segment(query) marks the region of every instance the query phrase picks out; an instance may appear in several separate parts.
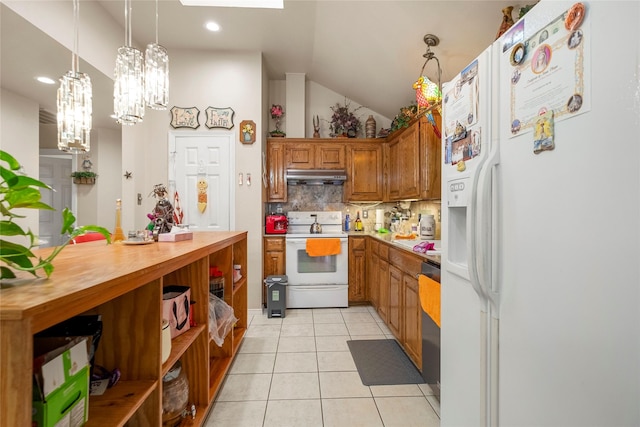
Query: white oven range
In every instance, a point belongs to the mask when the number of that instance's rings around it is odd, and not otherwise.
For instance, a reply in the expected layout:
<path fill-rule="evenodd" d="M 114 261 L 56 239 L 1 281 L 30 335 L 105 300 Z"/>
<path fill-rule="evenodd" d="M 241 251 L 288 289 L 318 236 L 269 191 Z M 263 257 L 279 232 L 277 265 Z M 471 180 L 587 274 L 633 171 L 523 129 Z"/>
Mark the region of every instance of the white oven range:
<path fill-rule="evenodd" d="M 338 211 L 293 211 L 288 213 L 288 228 L 285 236 L 286 248 L 286 274 L 288 279 L 287 294 L 287 308 L 309 308 L 348 307 L 348 237 L 342 230 L 342 213 Z M 307 239 L 339 239 L 340 249 L 339 254 L 331 255 L 310 256 L 307 252 Z M 311 226 L 316 220 L 322 227 L 321 233 L 311 233 Z"/>

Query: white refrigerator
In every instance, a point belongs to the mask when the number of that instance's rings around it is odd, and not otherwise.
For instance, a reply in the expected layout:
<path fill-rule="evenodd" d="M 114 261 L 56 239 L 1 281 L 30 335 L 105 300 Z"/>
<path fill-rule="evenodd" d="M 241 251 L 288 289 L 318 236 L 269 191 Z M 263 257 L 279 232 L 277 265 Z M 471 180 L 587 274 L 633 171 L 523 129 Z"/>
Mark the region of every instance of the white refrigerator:
<path fill-rule="evenodd" d="M 640 426 L 640 1 L 596 1 L 579 3 L 542 0 L 508 31 L 443 88 L 443 130 L 441 326 L 441 426 Z"/>

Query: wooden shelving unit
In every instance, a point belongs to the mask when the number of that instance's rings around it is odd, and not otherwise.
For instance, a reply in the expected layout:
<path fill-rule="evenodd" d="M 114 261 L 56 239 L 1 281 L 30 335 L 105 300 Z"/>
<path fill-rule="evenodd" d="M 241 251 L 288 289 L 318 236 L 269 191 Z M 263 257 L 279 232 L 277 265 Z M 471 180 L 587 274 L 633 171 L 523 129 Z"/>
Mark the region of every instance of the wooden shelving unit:
<path fill-rule="evenodd" d="M 32 360 L 27 355 L 33 353 L 33 334 L 79 314 L 101 314 L 103 323 L 103 333 L 95 358 L 95 363 L 109 369 L 119 368 L 122 379 L 103 396 L 89 396 L 89 426 L 161 426 L 162 400 L 162 378 L 179 359 L 189 381 L 189 402 L 196 405 L 196 417 L 183 420 L 183 426 L 201 426 L 243 339 L 247 326 L 247 232 L 201 232 L 194 234 L 193 240 L 137 246 L 91 242 L 65 248 L 54 261 L 55 271 L 50 279 L 27 280 L 25 284 L 0 290 L 0 301 L 0 426 L 31 425 Z M 161 363 L 162 290 L 166 285 L 183 284 L 191 287 L 193 317 L 196 325 L 172 340 L 172 349 L 167 362 Z M 215 264 L 225 275 L 224 301 L 231 306 L 238 321 L 225 338 L 222 347 L 218 347 L 209 335 L 209 268 Z M 240 265 L 241 279 L 233 283 L 233 265 Z M 44 257 L 54 249 L 48 248 L 36 253 Z"/>

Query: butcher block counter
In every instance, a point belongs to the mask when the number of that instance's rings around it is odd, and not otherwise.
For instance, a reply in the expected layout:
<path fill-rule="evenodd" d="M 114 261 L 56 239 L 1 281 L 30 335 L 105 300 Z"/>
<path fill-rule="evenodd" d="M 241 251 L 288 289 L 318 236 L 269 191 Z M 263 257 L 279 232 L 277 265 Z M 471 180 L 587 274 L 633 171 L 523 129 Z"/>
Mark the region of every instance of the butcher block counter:
<path fill-rule="evenodd" d="M 193 239 L 179 242 L 155 242 L 143 245 L 108 244 L 103 240 L 67 246 L 54 260 L 54 271 L 49 279 L 21 275 L 22 283 L 3 285 L 0 294 L 0 426 L 26 426 L 31 424 L 33 335 L 74 316 L 82 314 L 101 315 L 103 324 L 102 336 L 95 357 L 95 363 L 110 370 L 119 369 L 122 375 L 120 381 L 101 396 L 89 396 L 89 425 L 161 425 L 162 399 L 162 378 L 179 359 L 189 379 L 189 401 L 196 404 L 196 418 L 185 420 L 182 425 L 201 425 L 240 344 L 247 327 L 247 232 L 194 232 Z M 192 309 L 195 325 L 186 332 L 172 340 L 171 354 L 165 363 L 161 363 L 162 288 L 168 285 L 185 285 L 191 288 Z M 210 337 L 208 328 L 209 267 L 216 265 L 224 274 L 224 301 L 233 308 L 238 321 L 219 348 Z M 233 264 L 241 265 L 241 277 L 233 282 Z M 54 248 L 35 250 L 37 256 L 46 257 Z"/>

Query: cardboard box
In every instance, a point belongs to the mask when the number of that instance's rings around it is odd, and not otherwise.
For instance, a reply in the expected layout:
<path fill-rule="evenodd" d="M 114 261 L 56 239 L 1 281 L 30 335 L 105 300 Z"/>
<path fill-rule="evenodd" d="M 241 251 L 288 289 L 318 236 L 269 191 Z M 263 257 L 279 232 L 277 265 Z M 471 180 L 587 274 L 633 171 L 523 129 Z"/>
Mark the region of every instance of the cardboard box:
<path fill-rule="evenodd" d="M 32 411 L 32 427 L 74 427 L 84 425 L 88 419 L 89 366 L 86 338 L 78 338 L 62 346 L 49 351 L 39 356 L 34 359 L 34 377 Z"/>
<path fill-rule="evenodd" d="M 189 231 L 188 232 L 168 233 L 164 233 L 158 234 L 158 242 L 175 242 L 187 240 L 193 240 L 193 232 Z"/>

